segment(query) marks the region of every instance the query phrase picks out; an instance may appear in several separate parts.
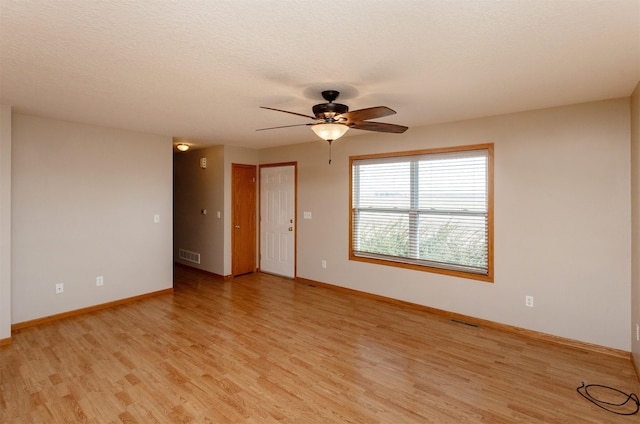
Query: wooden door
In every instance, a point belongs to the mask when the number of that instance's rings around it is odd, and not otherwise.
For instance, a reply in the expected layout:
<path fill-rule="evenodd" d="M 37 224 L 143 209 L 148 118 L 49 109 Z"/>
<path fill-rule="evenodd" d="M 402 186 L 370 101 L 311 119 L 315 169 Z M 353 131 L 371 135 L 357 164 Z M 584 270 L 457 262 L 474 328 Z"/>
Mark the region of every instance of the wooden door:
<path fill-rule="evenodd" d="M 291 278 L 295 277 L 295 234 L 296 224 L 295 219 L 296 215 L 295 194 L 295 165 L 285 165 L 281 166 L 260 167 L 260 271 L 267 272 Z"/>
<path fill-rule="evenodd" d="M 253 165 L 246 165 L 232 164 L 232 276 L 255 272 L 256 268 L 256 167 Z"/>

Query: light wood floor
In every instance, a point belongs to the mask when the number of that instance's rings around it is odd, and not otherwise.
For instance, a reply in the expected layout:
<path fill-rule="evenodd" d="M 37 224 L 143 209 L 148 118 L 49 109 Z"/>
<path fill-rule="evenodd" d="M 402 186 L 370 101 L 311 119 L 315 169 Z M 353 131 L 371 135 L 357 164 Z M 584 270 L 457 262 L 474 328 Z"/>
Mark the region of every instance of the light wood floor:
<path fill-rule="evenodd" d="M 580 397 L 575 390 L 583 381 L 613 386 L 627 392 L 639 393 L 639 385 L 629 360 L 562 347 L 493 329 L 468 327 L 425 312 L 327 288 L 313 287 L 265 274 L 251 274 L 226 282 L 183 267 L 176 267 L 174 295 L 164 295 L 14 332 L 11 345 L 0 348 L 0 423 L 12 423 L 352 423 L 638 423 L 638 417 L 620 417 L 600 409 Z"/>

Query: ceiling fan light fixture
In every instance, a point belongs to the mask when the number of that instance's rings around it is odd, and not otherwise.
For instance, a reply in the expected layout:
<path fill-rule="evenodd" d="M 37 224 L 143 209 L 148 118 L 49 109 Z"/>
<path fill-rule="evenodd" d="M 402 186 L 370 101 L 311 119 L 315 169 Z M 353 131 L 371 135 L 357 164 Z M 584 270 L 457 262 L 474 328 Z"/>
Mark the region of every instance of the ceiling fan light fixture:
<path fill-rule="evenodd" d="M 322 123 L 320 124 L 316 124 L 311 126 L 311 128 L 317 136 L 326 141 L 330 142 L 338 139 L 344 135 L 348 131 L 349 127 L 347 125 L 334 123 Z"/>
<path fill-rule="evenodd" d="M 184 152 L 188 150 L 189 150 L 190 146 L 189 145 L 184 143 L 179 143 L 181 144 L 177 144 L 176 147 L 179 151 Z"/>

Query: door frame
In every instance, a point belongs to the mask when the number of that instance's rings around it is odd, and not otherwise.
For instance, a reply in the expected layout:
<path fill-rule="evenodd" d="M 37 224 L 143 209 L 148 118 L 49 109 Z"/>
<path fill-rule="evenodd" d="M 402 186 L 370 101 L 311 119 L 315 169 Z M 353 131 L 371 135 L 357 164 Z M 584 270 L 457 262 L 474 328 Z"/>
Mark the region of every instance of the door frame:
<path fill-rule="evenodd" d="M 258 215 L 257 245 L 258 253 L 258 271 L 260 271 L 260 267 L 262 263 L 261 253 L 261 233 L 262 219 L 261 215 L 262 207 L 262 194 L 261 190 L 262 170 L 264 168 L 271 168 L 278 167 L 293 166 L 294 174 L 294 228 L 293 269 L 293 279 L 297 279 L 297 251 L 298 221 L 298 185 L 297 181 L 298 177 L 298 164 L 296 160 L 292 162 L 284 162 L 264 164 L 260 164 L 258 167 L 258 185 L 257 189 L 258 199 L 257 205 Z"/>

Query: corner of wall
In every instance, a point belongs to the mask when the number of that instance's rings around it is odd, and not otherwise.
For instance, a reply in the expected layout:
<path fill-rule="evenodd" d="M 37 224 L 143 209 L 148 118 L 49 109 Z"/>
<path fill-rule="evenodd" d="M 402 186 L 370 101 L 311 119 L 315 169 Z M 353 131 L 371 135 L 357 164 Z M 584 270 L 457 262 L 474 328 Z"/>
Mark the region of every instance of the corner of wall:
<path fill-rule="evenodd" d="M 631 237 L 632 241 L 631 264 L 631 298 L 632 356 L 633 362 L 636 368 L 636 372 L 640 379 L 640 80 L 634 90 L 631 96 L 630 103 L 630 128 L 631 184 Z"/>
<path fill-rule="evenodd" d="M 0 105 L 0 345 L 10 339 L 11 335 L 11 208 L 11 178 L 12 114 L 10 106 Z"/>

